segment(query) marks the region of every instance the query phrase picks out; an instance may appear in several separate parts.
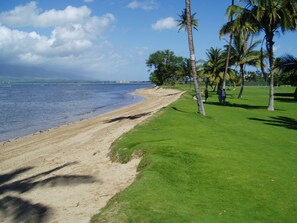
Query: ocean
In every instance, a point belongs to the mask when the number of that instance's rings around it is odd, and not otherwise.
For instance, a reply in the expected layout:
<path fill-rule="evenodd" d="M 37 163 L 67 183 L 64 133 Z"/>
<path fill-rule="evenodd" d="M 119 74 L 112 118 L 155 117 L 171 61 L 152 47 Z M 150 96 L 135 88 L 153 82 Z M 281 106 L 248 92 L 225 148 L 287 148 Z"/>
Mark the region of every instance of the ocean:
<path fill-rule="evenodd" d="M 110 84 L 88 83 L 28 83 L 24 84 L 0 84 L 0 141 L 4 141 L 16 138 L 73 122 L 96 116 L 116 109 L 124 106 L 140 102 L 142 98 L 131 93 L 137 89 L 150 87 L 153 85 L 145 84 Z"/>

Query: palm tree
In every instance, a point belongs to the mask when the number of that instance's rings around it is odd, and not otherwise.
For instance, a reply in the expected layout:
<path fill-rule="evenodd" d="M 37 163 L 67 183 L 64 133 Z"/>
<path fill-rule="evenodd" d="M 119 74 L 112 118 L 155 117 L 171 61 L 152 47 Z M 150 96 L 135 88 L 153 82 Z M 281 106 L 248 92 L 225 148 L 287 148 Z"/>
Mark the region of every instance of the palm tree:
<path fill-rule="evenodd" d="M 275 64 L 275 68 L 279 69 L 283 74 L 284 78 L 284 82 L 285 81 L 289 84 L 296 86 L 294 94 L 294 99 L 297 100 L 297 58 L 291 55 L 286 55 L 276 59 Z"/>
<path fill-rule="evenodd" d="M 178 21 L 177 19 L 179 30 L 177 31 L 179 31 L 183 29 L 187 30 L 187 18 L 186 9 L 187 8 L 183 9 L 182 13 L 178 15 L 180 19 Z M 198 31 L 198 21 L 199 20 L 195 19 L 196 13 L 195 13 L 191 15 L 191 20 L 192 28 L 193 28 Z"/>
<path fill-rule="evenodd" d="M 236 67 L 239 66 L 240 70 L 241 82 L 241 86 L 238 98 L 241 98 L 243 92 L 245 80 L 244 78 L 245 68 L 246 65 L 257 66 L 255 67 L 260 66 L 260 51 L 256 50 L 255 49 L 260 42 L 261 41 L 256 41 L 254 42 L 251 34 L 247 32 L 246 33 L 243 32 L 237 33 L 234 36 L 233 43 L 230 50 L 231 52 L 231 59 Z M 252 39 L 249 41 L 250 37 Z"/>
<path fill-rule="evenodd" d="M 269 66 L 270 82 L 269 101 L 268 110 L 273 111 L 274 109 L 274 75 L 272 70 L 274 63 L 273 49 L 274 41 L 274 36 L 280 29 L 283 33 L 287 30 L 296 30 L 297 26 L 297 21 L 296 17 L 297 13 L 297 5 L 296 0 L 243 0 L 248 4 L 245 8 L 238 6 L 229 7 L 229 11 L 237 16 L 236 20 L 240 20 L 265 33 L 264 37 L 266 44 L 266 48 L 268 55 Z"/>
<path fill-rule="evenodd" d="M 286 55 L 282 57 L 281 57 L 277 60 L 276 67 L 280 69 L 283 72 L 288 72 L 296 74 L 297 72 L 297 58 L 291 55 Z"/>
<path fill-rule="evenodd" d="M 199 81 L 197 77 L 196 64 L 195 53 L 194 49 L 193 36 L 192 31 L 194 23 L 195 24 L 194 20 L 191 15 L 191 5 L 190 0 L 186 0 L 186 10 L 185 8 L 186 13 L 186 17 L 180 19 L 184 22 L 179 24 L 185 24 L 186 21 L 186 23 L 186 30 L 188 34 L 188 38 L 190 55 L 192 71 L 193 76 L 194 80 L 195 90 L 197 101 L 198 111 L 201 115 L 206 116 L 204 106 L 202 101 L 202 97 L 199 85 Z M 186 20 L 185 22 L 183 19 L 187 19 Z"/>
<path fill-rule="evenodd" d="M 180 76 L 185 78 L 185 83 L 187 84 L 188 80 L 190 83 L 190 89 L 191 87 L 191 81 L 192 73 L 191 60 L 187 58 L 183 58 L 181 62 L 181 67 Z"/>
<path fill-rule="evenodd" d="M 226 87 L 226 76 L 228 71 L 230 58 L 231 47 L 233 36 L 233 32 L 230 33 L 229 42 L 227 54 L 226 64 L 224 73 L 223 78 L 223 89 L 227 88 Z M 232 24 L 233 20 L 233 15 L 231 15 L 230 21 Z M 234 6 L 234 0 L 231 1 L 231 6 Z"/>
<path fill-rule="evenodd" d="M 206 53 L 207 57 L 207 59 L 203 64 L 203 74 L 208 78 L 208 82 L 211 82 L 216 84 L 216 86 L 219 85 L 220 87 L 223 80 L 223 75 L 225 67 L 226 58 L 223 51 L 220 49 L 211 47 Z M 215 90 L 217 88 L 214 88 L 214 92 Z"/>

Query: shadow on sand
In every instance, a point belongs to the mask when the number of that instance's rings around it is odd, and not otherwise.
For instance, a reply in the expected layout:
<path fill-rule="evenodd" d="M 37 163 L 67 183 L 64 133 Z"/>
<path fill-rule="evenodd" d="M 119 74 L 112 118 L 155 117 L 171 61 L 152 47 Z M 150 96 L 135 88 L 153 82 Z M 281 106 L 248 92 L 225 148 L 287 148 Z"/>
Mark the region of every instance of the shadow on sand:
<path fill-rule="evenodd" d="M 85 175 L 60 175 L 49 177 L 45 179 L 38 179 L 41 178 L 45 178 L 49 174 L 71 165 L 74 165 L 78 162 L 71 162 L 32 176 L 11 182 L 10 181 L 22 174 L 34 168 L 35 167 L 29 167 L 21 168 L 5 174 L 0 175 L 0 195 L 4 195 L 0 200 L 0 218 L 6 220 L 4 219 L 9 219 L 10 222 L 21 222 L 40 223 L 45 222 L 48 218 L 52 211 L 51 208 L 39 203 L 36 204 L 15 195 L 6 195 L 7 193 L 12 192 L 22 194 L 39 187 L 71 186 L 81 184 L 93 183 L 93 182 L 97 181 L 93 176 Z"/>
<path fill-rule="evenodd" d="M 176 95 L 180 94 L 178 91 L 177 93 L 173 93 L 165 95 L 167 97 Z"/>
<path fill-rule="evenodd" d="M 7 196 L 0 200 L 0 216 L 2 220 L 9 219 L 9 222 L 31 222 L 33 223 L 44 222 L 47 220 L 51 210 L 50 208 L 40 204 L 34 204 L 29 201 L 16 197 L 11 196 Z"/>
<path fill-rule="evenodd" d="M 128 120 L 126 119 L 132 120 L 140 118 L 151 114 L 151 112 L 145 112 L 147 113 L 143 113 L 135 115 L 127 116 L 123 116 L 115 118 L 105 121 L 105 123 L 112 123 L 117 121 Z"/>

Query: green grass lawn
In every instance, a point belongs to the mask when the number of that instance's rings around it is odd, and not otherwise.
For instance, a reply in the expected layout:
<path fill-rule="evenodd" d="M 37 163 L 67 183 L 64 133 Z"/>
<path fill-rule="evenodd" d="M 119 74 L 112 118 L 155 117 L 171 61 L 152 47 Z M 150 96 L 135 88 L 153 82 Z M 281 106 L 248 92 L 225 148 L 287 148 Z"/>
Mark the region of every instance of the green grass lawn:
<path fill-rule="evenodd" d="M 121 193 L 115 196 L 101 212 L 92 218 L 92 222 L 197 222 L 201 223 L 234 222 L 292 223 L 297 221 L 297 103 L 289 98 L 278 96 L 275 101 L 275 111 L 271 112 L 266 109 L 268 102 L 268 88 L 262 87 L 245 87 L 242 99 L 237 99 L 238 89 L 227 91 L 227 104 L 223 106 L 217 103 L 217 96 L 210 91 L 209 103 L 205 104 L 207 116 L 203 118 L 197 114 L 197 107 L 188 91 L 181 99 L 167 107 L 149 121 L 137 127 L 115 143 L 112 148 L 112 157 L 126 163 L 134 153 L 144 154 L 138 169 L 139 173 L 136 181 Z M 281 87 L 275 89 L 278 94 L 293 93 L 295 88 Z"/>

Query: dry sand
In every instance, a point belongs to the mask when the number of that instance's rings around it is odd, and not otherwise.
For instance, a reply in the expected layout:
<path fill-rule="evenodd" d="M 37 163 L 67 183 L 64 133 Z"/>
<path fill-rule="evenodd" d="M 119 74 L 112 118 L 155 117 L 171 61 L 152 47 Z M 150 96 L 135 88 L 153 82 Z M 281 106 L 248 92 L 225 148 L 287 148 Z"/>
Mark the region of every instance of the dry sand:
<path fill-rule="evenodd" d="M 94 118 L 81 121 L 4 143 L 0 144 L 0 222 L 25 222 L 36 223 L 45 222 L 58 223 L 75 222 L 79 223 L 88 222 L 92 216 L 105 206 L 109 199 L 132 183 L 137 174 L 136 170 L 141 158 L 136 158 L 126 164 L 111 162 L 108 155 L 111 144 L 124 133 L 154 114 L 161 108 L 166 106 L 179 98 L 182 93 L 178 91 L 153 88 L 138 90 L 137 94 L 144 96 L 145 100 L 140 103 L 119 109 Z"/>

